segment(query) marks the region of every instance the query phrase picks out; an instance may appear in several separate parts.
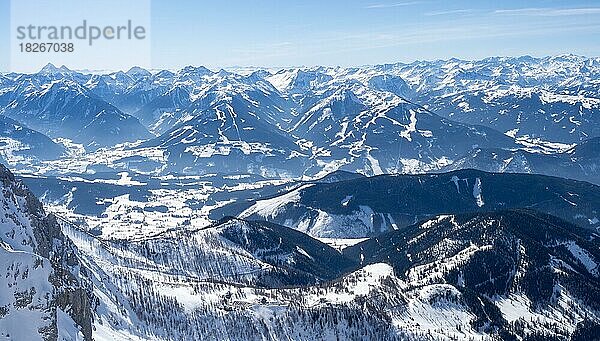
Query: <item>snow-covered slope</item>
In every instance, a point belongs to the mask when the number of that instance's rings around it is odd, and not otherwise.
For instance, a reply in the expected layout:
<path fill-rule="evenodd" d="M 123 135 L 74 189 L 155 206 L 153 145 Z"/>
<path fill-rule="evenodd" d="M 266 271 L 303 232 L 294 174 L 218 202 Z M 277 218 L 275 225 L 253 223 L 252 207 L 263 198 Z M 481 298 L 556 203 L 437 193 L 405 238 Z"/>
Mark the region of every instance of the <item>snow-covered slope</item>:
<path fill-rule="evenodd" d="M 464 332 L 469 333 L 469 327 L 483 333 L 494 333 L 501 339 L 507 339 L 537 336 L 541 339 L 569 339 L 575 330 L 584 327 L 582 321 L 587 320 L 598 326 L 598 283 L 599 241 L 596 232 L 579 228 L 554 217 L 527 210 L 440 216 L 428 221 L 363 242 L 344 250 L 344 254 L 361 260 L 363 264 L 376 264 L 383 262 L 390 264 L 404 285 L 402 289 L 407 301 L 404 312 L 406 318 L 396 320 L 398 325 L 410 328 L 428 329 L 444 338 Z M 593 330 L 590 336 L 597 337 Z"/>
<path fill-rule="evenodd" d="M 170 89 L 142 107 L 139 111 L 134 114 L 150 131 L 156 134 L 161 134 L 172 127 L 185 120 L 186 118 L 185 114 L 180 111 L 190 105 L 192 101 L 190 93 L 183 86 L 178 86 Z"/>
<path fill-rule="evenodd" d="M 19 167 L 22 165 L 35 163 L 41 160 L 57 159 L 66 151 L 64 147 L 56 143 L 46 136 L 38 132 L 28 128 L 18 122 L 0 114 L 0 159 L 4 163 L 9 164 L 13 167 Z"/>
<path fill-rule="evenodd" d="M 318 160 L 317 171 L 342 169 L 369 175 L 400 172 L 409 173 L 437 169 L 449 163 L 458 156 L 476 146 L 496 146 L 502 148 L 516 147 L 510 138 L 488 128 L 472 126 L 450 121 L 439 116 L 390 92 L 376 91 L 355 80 L 344 82 L 334 79 L 327 83 L 319 85 L 303 95 L 303 101 L 314 101 L 305 109 L 299 109 L 294 125 L 289 131 L 294 136 L 298 138 L 298 144 L 306 149 L 308 153 Z"/>
<path fill-rule="evenodd" d="M 234 219 L 228 219 L 212 227 L 191 232 L 174 231 L 154 237 L 134 241 L 104 242 L 82 232 L 69 222 L 62 225 L 65 231 L 78 247 L 87 266 L 104 274 L 94 293 L 104 300 L 110 297 L 99 317 L 99 322 L 95 322 L 95 337 L 106 339 L 113 335 L 147 339 L 183 339 L 198 338 L 238 340 L 259 339 L 284 339 L 300 340 L 320 337 L 325 334 L 354 338 L 358 335 L 366 335 L 378 339 L 396 339 L 399 332 L 376 316 L 373 308 L 365 311 L 353 302 L 355 297 L 370 294 L 381 279 L 389 274 L 389 266 L 369 267 L 329 284 L 323 282 L 323 277 L 330 279 L 337 278 L 346 271 L 355 269 L 355 263 L 347 259 L 334 249 L 298 232 L 266 223 L 250 223 Z M 101 325 L 107 316 L 124 322 L 120 325 Z M 126 302 L 120 310 L 111 304 L 124 304 L 115 298 L 125 298 Z M 316 281 L 318 285 L 306 286 Z"/>
<path fill-rule="evenodd" d="M 106 243 L 82 233 L 70 224 L 63 227 L 79 248 L 86 263 L 100 265 L 106 275 L 102 283 L 114 283 L 113 295 L 127 299 L 126 311 L 138 318 L 134 327 L 126 323 L 115 329 L 94 325 L 107 336 L 117 332 L 142 338 L 172 339 L 196 337 L 239 340 L 263 338 L 301 340 L 331 335 L 335 338 L 404 339 L 424 340 L 462 338 L 485 340 L 536 335 L 567 337 L 575 332 L 585 333 L 598 324 L 597 288 L 598 284 L 597 264 L 600 260 L 594 233 L 549 216 L 527 211 L 505 211 L 492 213 L 440 216 L 408 228 L 365 241 L 344 250 L 343 254 L 361 264 L 333 281 L 308 286 L 286 285 L 279 281 L 297 278 L 297 272 L 281 272 L 275 277 L 263 275 L 304 265 L 309 269 L 340 270 L 340 264 L 332 260 L 346 259 L 333 250 L 305 237 L 292 244 L 280 233 L 286 229 L 267 224 L 230 220 L 206 229 L 184 234 L 175 231 L 148 239 Z M 325 267 L 315 266 L 317 260 L 329 261 Z"/>
<path fill-rule="evenodd" d="M 600 184 L 600 152 L 600 138 L 594 138 L 580 143 L 573 147 L 558 153 L 542 153 L 525 150 L 484 149 L 480 148 L 476 149 L 444 168 L 444 170 L 475 169 L 492 172 L 529 173 L 542 174 L 591 182 L 595 184 Z"/>
<path fill-rule="evenodd" d="M 529 207 L 558 216 L 584 227 L 595 229 L 599 227 L 600 201 L 598 186 L 583 182 L 537 175 L 515 174 L 497 174 L 471 170 L 462 170 L 447 173 L 426 175 L 392 175 L 353 179 L 339 182 L 308 184 L 276 197 L 260 200 L 240 214 L 241 218 L 265 220 L 291 227 L 317 237 L 358 238 L 376 235 L 386 231 L 400 229 L 419 220 L 440 214 L 476 211 L 492 211 L 518 207 Z"/>
<path fill-rule="evenodd" d="M 3 274 L 0 279 L 0 333 L 5 338 L 19 340 L 53 339 L 70 340 L 81 339 L 92 340 L 92 307 L 94 303 L 90 291 L 89 283 L 81 278 L 81 267 L 72 242 L 64 236 L 54 216 L 45 214 L 41 205 L 22 183 L 16 180 L 6 168 L 0 165 L 0 185 L 2 193 L 0 204 L 0 264 Z"/>
<path fill-rule="evenodd" d="M 351 246 L 339 251 L 300 232 L 270 223 L 227 218 L 206 227 L 183 225 L 150 235 L 108 240 L 92 236 L 72 222 L 46 214 L 31 193 L 6 170 L 2 169 L 1 265 L 9 275 L 0 279 L 0 335 L 20 339 L 144 340 L 217 339 L 239 340 L 260 339 L 272 340 L 343 339 L 400 340 L 504 339 L 536 337 L 568 338 L 573 335 L 592 336 L 599 325 L 598 298 L 600 256 L 596 231 L 529 210 L 518 210 L 433 216 L 429 220 L 359 242 L 342 241 Z M 490 184 L 499 185 L 485 173 L 473 172 L 477 177 L 467 185 L 459 177 L 443 179 L 449 193 L 466 193 L 452 200 L 467 203 L 472 208 L 489 206 L 506 198 L 487 190 Z M 579 183 L 544 177 L 538 185 L 559 196 L 561 187 L 569 186 L 570 203 L 596 205 L 598 199 L 576 189 Z M 387 177 L 363 178 L 346 175 L 344 182 L 319 182 L 302 187 L 302 192 L 323 185 L 332 186 L 359 181 L 371 181 L 373 193 L 382 198 L 376 180 Z M 443 186 L 438 182 L 422 178 L 424 189 Z M 353 206 L 354 197 L 345 197 L 339 205 Z M 532 185 L 520 178 L 511 178 L 509 182 Z M 136 181 L 122 177 L 121 181 L 135 187 Z M 295 202 L 294 191 L 285 200 Z M 268 208 L 277 211 L 277 204 Z"/>
<path fill-rule="evenodd" d="M 101 100 L 83 86 L 71 80 L 61 79 L 40 86 L 25 93 L 13 100 L 0 110 L 0 114 L 10 117 L 24 124 L 53 138 L 66 138 L 85 145 L 91 149 L 124 142 L 147 138 L 151 136 L 145 128 L 133 117 L 123 113 L 113 106 Z"/>
<path fill-rule="evenodd" d="M 272 87 L 264 82 L 257 84 L 247 84 L 247 80 L 236 76 L 227 77 L 209 88 L 188 107 L 181 112 L 181 122 L 160 136 L 141 145 L 142 148 L 156 148 L 165 150 L 168 158 L 167 170 L 183 173 L 201 174 L 214 173 L 234 173 L 243 172 L 268 176 L 290 177 L 302 175 L 307 163 L 307 159 L 288 134 L 278 128 L 285 123 L 286 110 L 285 103 Z"/>

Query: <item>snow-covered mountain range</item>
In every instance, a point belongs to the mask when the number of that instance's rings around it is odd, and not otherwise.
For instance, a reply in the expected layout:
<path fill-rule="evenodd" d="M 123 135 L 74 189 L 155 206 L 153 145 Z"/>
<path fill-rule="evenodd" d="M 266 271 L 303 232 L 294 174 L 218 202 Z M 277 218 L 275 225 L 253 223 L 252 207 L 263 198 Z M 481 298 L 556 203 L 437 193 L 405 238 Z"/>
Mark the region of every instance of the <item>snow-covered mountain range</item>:
<path fill-rule="evenodd" d="M 356 68 L 324 67 L 258 70 L 241 74 L 225 71 L 214 72 L 202 67 L 189 67 L 176 71 L 150 72 L 139 68 L 107 74 L 87 74 L 49 65 L 36 74 L 5 74 L 0 91 L 0 113 L 61 143 L 76 153 L 65 153 L 63 160 L 69 164 L 87 162 L 90 169 L 102 165 L 117 171 L 125 154 L 135 154 L 137 169 L 156 174 L 178 173 L 201 174 L 236 171 L 271 177 L 320 176 L 339 169 L 371 175 L 386 173 L 416 173 L 446 169 L 458 160 L 465 164 L 477 149 L 500 149 L 512 152 L 561 153 L 600 134 L 598 87 L 599 59 L 568 55 L 544 58 L 490 58 L 478 61 L 452 60 L 371 66 Z M 12 161 L 15 167 L 27 168 L 36 172 L 54 170 L 65 166 L 18 159 Z M 521 166 L 520 171 L 550 174 L 554 164 L 534 167 Z M 102 156 L 95 154 L 100 146 L 109 151 Z M 595 164 L 584 167 L 596 175 Z M 511 164 L 510 154 L 501 160 Z M 574 171 L 560 174 L 577 177 Z M 512 167 L 493 167 L 501 171 Z"/>
<path fill-rule="evenodd" d="M 36 74 L 0 74 L 0 208 L 0 261 L 4 274 L 0 280 L 0 339 L 87 340 L 319 340 L 589 340 L 600 337 L 600 254 L 598 242 L 600 219 L 600 58 L 563 55 L 543 58 L 521 57 L 467 61 L 455 59 L 357 67 L 248 68 L 215 71 L 191 66 L 178 70 L 145 70 L 140 68 L 103 74 L 80 72 L 49 64 Z"/>

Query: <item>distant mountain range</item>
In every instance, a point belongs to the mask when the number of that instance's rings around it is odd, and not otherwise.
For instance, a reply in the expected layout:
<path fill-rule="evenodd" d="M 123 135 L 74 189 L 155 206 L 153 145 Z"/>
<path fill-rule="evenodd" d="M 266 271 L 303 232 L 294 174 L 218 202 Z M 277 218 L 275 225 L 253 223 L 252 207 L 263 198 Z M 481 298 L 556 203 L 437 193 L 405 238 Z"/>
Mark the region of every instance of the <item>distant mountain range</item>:
<path fill-rule="evenodd" d="M 463 61 L 454 59 L 427 63 L 414 63 L 402 68 L 401 74 L 420 90 L 419 100 L 427 104 L 428 108 L 442 115 L 458 121 L 485 125 L 504 132 L 513 131 L 518 136 L 528 136 L 554 142 L 573 143 L 598 136 L 598 114 L 599 106 L 597 77 L 600 65 L 600 58 L 587 58 L 571 55 L 562 55 L 543 58 L 522 57 L 514 58 L 489 58 L 478 61 Z"/>
<path fill-rule="evenodd" d="M 595 184 L 600 184 L 600 152 L 600 138 L 594 138 L 585 141 L 563 152 L 550 154 L 536 153 L 525 150 L 486 149 L 478 148 L 473 150 L 465 156 L 457 160 L 452 164 L 442 170 L 477 169 L 492 172 L 526 173 L 543 174 L 591 182 Z"/>
<path fill-rule="evenodd" d="M 0 114 L 12 118 L 25 127 L 67 143 L 81 144 L 88 153 L 127 142 L 126 149 L 140 156 L 136 163 L 148 172 L 161 173 L 209 174 L 213 172 L 244 172 L 273 177 L 321 176 L 338 169 L 370 175 L 389 173 L 415 173 L 462 168 L 468 164 L 479 169 L 503 171 L 520 167 L 519 171 L 597 180 L 597 159 L 577 158 L 582 170 L 568 164 L 568 156 L 546 157 L 536 155 L 563 153 L 576 145 L 600 136 L 598 85 L 600 59 L 569 55 L 542 58 L 492 58 L 476 61 L 451 60 L 345 68 L 323 67 L 257 70 L 240 74 L 224 71 L 214 72 L 202 67 L 187 67 L 178 71 L 149 72 L 140 68 L 106 74 L 88 74 L 48 65 L 36 74 L 5 74 L 0 81 Z M 493 150 L 499 151 L 506 166 L 484 156 Z M 118 161 L 109 158 L 102 161 L 108 169 L 119 170 Z M 534 165 L 516 165 L 524 158 Z M 161 158 L 147 157 L 149 149 Z"/>
<path fill-rule="evenodd" d="M 67 77 L 59 77 L 54 73 L 47 74 L 44 69 L 40 74 L 19 76 L 19 84 L 12 92 L 5 94 L 8 103 L 0 110 L 0 114 L 14 119 L 30 128 L 41 132 L 52 138 L 66 138 L 82 144 L 92 150 L 105 146 L 110 146 L 127 141 L 150 138 L 150 134 L 135 118 L 124 113 L 91 93 L 88 89 Z"/>

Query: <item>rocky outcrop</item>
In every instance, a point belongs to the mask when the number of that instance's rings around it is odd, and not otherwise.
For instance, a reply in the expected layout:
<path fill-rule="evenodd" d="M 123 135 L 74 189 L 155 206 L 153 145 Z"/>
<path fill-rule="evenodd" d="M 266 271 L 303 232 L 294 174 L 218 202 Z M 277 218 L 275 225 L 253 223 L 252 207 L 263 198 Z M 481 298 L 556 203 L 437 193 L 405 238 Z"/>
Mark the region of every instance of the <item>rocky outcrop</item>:
<path fill-rule="evenodd" d="M 41 204 L 25 185 L 16 179 L 8 169 L 0 165 L 1 201 L 0 247 L 5 254 L 2 264 L 6 266 L 7 276 L 0 279 L 0 286 L 13 292 L 14 298 L 1 303 L 0 323 L 5 331 L 16 330 L 14 323 L 19 315 L 27 310 L 34 311 L 38 321 L 31 321 L 21 328 L 31 328 L 31 331 L 16 331 L 28 336 L 36 333 L 45 340 L 57 340 L 60 333 L 57 315 L 59 310 L 66 313 L 74 323 L 78 332 L 87 340 L 92 340 L 92 326 L 94 302 L 91 285 L 82 272 L 77 255 L 77 249 L 69 239 L 63 234 L 55 216 L 46 214 Z"/>

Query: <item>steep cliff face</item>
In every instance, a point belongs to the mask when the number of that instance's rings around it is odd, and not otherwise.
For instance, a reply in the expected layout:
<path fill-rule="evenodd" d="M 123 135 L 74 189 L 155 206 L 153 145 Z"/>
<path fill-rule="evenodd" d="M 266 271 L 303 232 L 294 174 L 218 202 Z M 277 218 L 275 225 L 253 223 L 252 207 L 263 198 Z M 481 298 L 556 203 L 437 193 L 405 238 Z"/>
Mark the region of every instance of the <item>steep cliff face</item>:
<path fill-rule="evenodd" d="M 0 255 L 0 271 L 4 272 L 0 279 L 0 328 L 7 337 L 18 339 L 39 339 L 50 340 L 81 337 L 91 341 L 92 333 L 92 307 L 94 303 L 91 288 L 82 275 L 85 270 L 80 267 L 75 247 L 69 239 L 64 236 L 54 216 L 46 214 L 42 206 L 33 194 L 4 167 L 0 164 Z"/>

